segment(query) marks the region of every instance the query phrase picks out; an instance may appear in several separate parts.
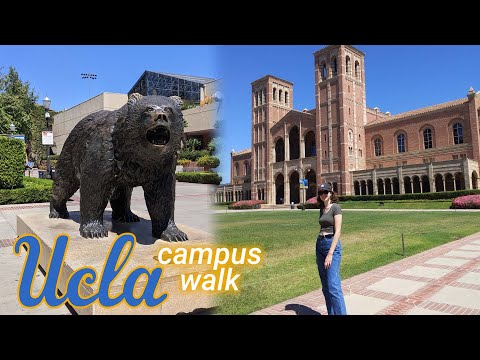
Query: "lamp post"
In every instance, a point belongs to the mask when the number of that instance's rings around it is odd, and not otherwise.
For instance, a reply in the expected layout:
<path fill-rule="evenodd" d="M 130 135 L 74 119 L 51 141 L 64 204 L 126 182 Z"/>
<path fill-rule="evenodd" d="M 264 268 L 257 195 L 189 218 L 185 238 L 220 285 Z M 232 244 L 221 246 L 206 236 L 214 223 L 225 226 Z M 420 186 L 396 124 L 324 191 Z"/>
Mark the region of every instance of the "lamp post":
<path fill-rule="evenodd" d="M 14 134 L 16 129 L 15 125 L 12 123 L 10 125 L 11 136 L 12 138 Z"/>
<path fill-rule="evenodd" d="M 95 80 L 97 79 L 97 75 L 96 74 L 82 73 L 81 75 L 82 79 L 90 79 Z M 89 96 L 88 96 L 90 99 L 90 84 L 89 87 Z"/>
<path fill-rule="evenodd" d="M 45 111 L 46 131 L 49 131 L 49 121 L 50 115 L 48 111 L 50 109 L 51 101 L 47 96 L 43 100 L 43 106 L 45 109 Z M 50 145 L 47 144 L 47 178 L 51 178 L 50 155 Z"/>

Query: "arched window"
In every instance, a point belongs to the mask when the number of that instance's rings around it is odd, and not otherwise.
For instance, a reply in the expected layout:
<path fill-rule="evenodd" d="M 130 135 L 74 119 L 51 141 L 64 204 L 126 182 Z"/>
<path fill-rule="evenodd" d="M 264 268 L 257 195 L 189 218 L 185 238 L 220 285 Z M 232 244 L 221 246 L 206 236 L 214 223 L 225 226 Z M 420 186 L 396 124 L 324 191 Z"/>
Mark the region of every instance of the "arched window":
<path fill-rule="evenodd" d="M 335 76 L 337 76 L 337 61 L 336 57 L 332 57 L 331 62 L 331 67 L 332 77 Z"/>
<path fill-rule="evenodd" d="M 293 126 L 289 132 L 289 151 L 290 157 L 288 160 L 300 159 L 300 138 L 299 129 L 297 126 Z"/>
<path fill-rule="evenodd" d="M 276 101 L 276 95 L 277 89 L 275 88 L 273 88 L 273 100 Z"/>
<path fill-rule="evenodd" d="M 240 176 L 239 169 L 239 165 L 238 161 L 235 165 L 235 176 Z"/>
<path fill-rule="evenodd" d="M 289 103 L 289 94 L 286 90 L 285 92 L 285 104 L 288 105 Z"/>
<path fill-rule="evenodd" d="M 281 162 L 285 160 L 285 159 L 284 140 L 281 138 L 277 140 L 277 141 L 275 144 L 275 161 L 277 162 Z"/>
<path fill-rule="evenodd" d="M 346 58 L 346 71 L 347 75 L 351 75 L 351 63 L 350 58 L 348 55 Z"/>
<path fill-rule="evenodd" d="M 244 164 L 244 172 L 246 176 L 250 175 L 250 168 L 249 163 L 247 160 Z"/>
<path fill-rule="evenodd" d="M 398 153 L 404 153 L 406 150 L 405 139 L 405 135 L 403 134 L 399 134 L 397 137 L 397 147 Z"/>
<path fill-rule="evenodd" d="M 359 79 L 360 77 L 360 66 L 358 61 L 355 61 L 355 68 L 354 70 L 355 74 L 355 78 Z"/>
<path fill-rule="evenodd" d="M 323 81 L 327 79 L 327 68 L 325 63 L 323 63 L 321 67 L 321 76 Z"/>
<path fill-rule="evenodd" d="M 263 99 L 262 104 L 265 104 L 266 102 L 266 90 L 264 87 L 263 92 Z"/>
<path fill-rule="evenodd" d="M 353 155 L 353 140 L 354 138 L 353 131 L 352 129 L 348 129 L 348 155 L 351 156 Z"/>
<path fill-rule="evenodd" d="M 304 142 L 305 146 L 305 157 L 311 157 L 316 156 L 316 154 L 315 135 L 313 131 L 310 131 L 306 134 Z"/>
<path fill-rule="evenodd" d="M 453 132 L 454 144 L 462 144 L 463 142 L 463 127 L 461 123 L 455 123 L 453 126 Z"/>
<path fill-rule="evenodd" d="M 350 129 L 348 131 L 348 142 L 349 144 L 353 144 L 353 131 L 354 130 Z"/>
<path fill-rule="evenodd" d="M 374 148 L 375 156 L 381 156 L 382 154 L 382 142 L 380 138 L 376 138 L 374 141 Z"/>
<path fill-rule="evenodd" d="M 282 90 L 279 90 L 279 102 L 282 102 L 283 100 L 283 94 Z"/>
<path fill-rule="evenodd" d="M 424 149 L 428 149 L 433 148 L 432 130 L 430 128 L 426 128 L 423 132 L 424 145 Z"/>
<path fill-rule="evenodd" d="M 255 106 L 258 106 L 258 92 L 255 92 Z"/>

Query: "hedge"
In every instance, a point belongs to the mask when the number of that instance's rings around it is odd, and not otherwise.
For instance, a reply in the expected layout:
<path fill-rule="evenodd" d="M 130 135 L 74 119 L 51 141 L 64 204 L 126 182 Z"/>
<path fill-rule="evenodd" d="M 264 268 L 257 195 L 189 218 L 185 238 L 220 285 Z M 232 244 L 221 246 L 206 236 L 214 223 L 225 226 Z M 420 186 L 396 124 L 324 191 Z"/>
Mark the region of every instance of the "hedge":
<path fill-rule="evenodd" d="M 228 209 L 236 210 L 245 209 L 260 209 L 261 205 L 265 203 L 263 200 L 243 200 L 236 202 L 228 206 Z"/>
<path fill-rule="evenodd" d="M 21 204 L 28 203 L 49 202 L 52 192 L 52 186 L 53 182 L 50 180 L 25 177 L 23 179 L 23 187 L 14 189 L 0 189 L 0 205 L 9 204 Z"/>
<path fill-rule="evenodd" d="M 22 180 L 24 176 L 26 153 L 24 142 L 18 139 L 4 137 L 0 137 L 0 189 L 10 189 L 22 187 Z"/>
<path fill-rule="evenodd" d="M 219 159 L 218 158 L 213 156 L 206 155 L 197 159 L 196 164 L 197 162 L 197 166 L 203 167 L 214 168 L 218 167 L 220 163 Z"/>
<path fill-rule="evenodd" d="M 236 202 L 234 201 L 227 201 L 229 202 L 225 202 L 215 203 L 215 205 L 219 205 L 222 206 L 226 205 L 230 205 Z"/>
<path fill-rule="evenodd" d="M 176 172 L 176 179 L 180 182 L 198 183 L 209 184 L 214 184 L 219 185 L 222 179 L 223 178 L 216 173 L 210 172 Z"/>
<path fill-rule="evenodd" d="M 210 155 L 210 152 L 207 150 L 192 150 L 184 149 L 180 151 L 178 158 L 181 159 L 187 159 L 192 161 L 196 161 L 199 158 L 203 156 Z"/>
<path fill-rule="evenodd" d="M 480 195 L 466 195 L 468 196 L 464 196 L 458 197 L 452 200 L 452 203 L 450 207 L 452 209 L 480 209 Z"/>
<path fill-rule="evenodd" d="M 480 194 L 480 190 L 460 190 L 456 191 L 436 192 L 404 194 L 371 195 L 363 195 L 343 196 L 339 196 L 339 201 L 373 201 L 396 200 L 430 200 L 447 199 L 449 200 L 461 196 L 469 195 Z"/>
<path fill-rule="evenodd" d="M 345 196 L 338 196 L 340 202 L 351 201 L 377 201 L 379 202 L 387 200 L 443 200 L 451 200 L 461 196 L 474 195 L 480 195 L 480 190 L 460 190 L 458 191 L 437 192 L 431 193 L 398 194 L 376 195 L 367 195 Z M 319 208 L 317 203 L 309 203 L 309 201 L 316 198 L 310 198 L 305 205 L 305 209 L 317 209 Z M 303 206 L 300 204 L 296 207 L 300 209 Z"/>

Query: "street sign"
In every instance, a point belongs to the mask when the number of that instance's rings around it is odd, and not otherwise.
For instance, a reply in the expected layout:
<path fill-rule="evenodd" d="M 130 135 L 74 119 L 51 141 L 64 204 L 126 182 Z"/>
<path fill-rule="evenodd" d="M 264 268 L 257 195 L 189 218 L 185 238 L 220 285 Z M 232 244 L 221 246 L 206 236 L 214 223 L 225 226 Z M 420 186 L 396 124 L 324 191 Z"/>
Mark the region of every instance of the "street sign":
<path fill-rule="evenodd" d="M 22 141 L 25 142 L 25 135 L 23 134 L 15 134 L 13 135 L 9 135 L 10 138 L 14 138 Z"/>
<path fill-rule="evenodd" d="M 54 145 L 53 138 L 53 131 L 42 131 L 42 145 Z"/>

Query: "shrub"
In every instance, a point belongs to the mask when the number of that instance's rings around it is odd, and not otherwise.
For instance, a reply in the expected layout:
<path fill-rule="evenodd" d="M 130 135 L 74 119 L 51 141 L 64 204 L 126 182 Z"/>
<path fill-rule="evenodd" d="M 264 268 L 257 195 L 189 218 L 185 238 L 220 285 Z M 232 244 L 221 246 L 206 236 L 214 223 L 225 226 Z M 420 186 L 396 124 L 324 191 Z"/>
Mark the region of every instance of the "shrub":
<path fill-rule="evenodd" d="M 452 205 L 449 207 L 452 209 L 480 209 L 480 195 L 468 195 L 466 196 L 461 196 L 456 198 L 452 200 Z"/>
<path fill-rule="evenodd" d="M 10 189 L 22 187 L 22 180 L 24 175 L 26 156 L 25 144 L 20 140 L 12 138 L 0 137 L 0 189 Z"/>
<path fill-rule="evenodd" d="M 47 168 L 47 160 L 40 160 L 37 164 L 38 169 L 42 170 L 46 170 Z M 58 160 L 50 160 L 50 165 L 52 168 L 56 168 L 56 167 Z"/>
<path fill-rule="evenodd" d="M 261 208 L 261 204 L 264 204 L 264 201 L 260 200 L 243 200 L 234 203 L 228 206 L 228 209 L 238 210 L 239 209 L 259 209 Z"/>
<path fill-rule="evenodd" d="M 209 184 L 214 184 L 219 185 L 222 179 L 223 178 L 216 173 L 208 172 L 176 172 L 176 179 L 180 182 L 198 183 Z"/>
<path fill-rule="evenodd" d="M 185 159 L 181 159 L 177 160 L 177 163 L 178 165 L 187 166 L 191 163 L 191 160 Z"/>
<path fill-rule="evenodd" d="M 50 160 L 58 160 L 60 155 L 51 155 L 49 156 Z M 47 160 L 47 156 L 46 155 L 42 155 L 41 157 L 41 161 L 42 160 L 46 161 Z"/>
<path fill-rule="evenodd" d="M 309 199 L 305 202 L 308 204 L 318 204 L 317 199 L 317 197 L 313 197 Z"/>
<path fill-rule="evenodd" d="M 218 158 L 213 156 L 208 155 L 200 157 L 197 161 L 196 160 L 198 166 L 202 167 L 215 168 L 219 166 L 220 162 Z"/>
<path fill-rule="evenodd" d="M 480 190 L 459 190 L 455 191 L 438 192 L 422 193 L 400 194 L 372 195 L 359 195 L 343 196 L 339 196 L 339 201 L 373 201 L 396 200 L 430 200 L 449 199 L 453 199 L 460 196 L 469 195 L 480 194 Z"/>
<path fill-rule="evenodd" d="M 207 148 L 207 150 L 211 153 L 209 154 L 214 154 L 216 150 L 218 140 L 215 138 L 214 138 L 208 143 Z"/>
<path fill-rule="evenodd" d="M 215 203 L 215 205 L 219 205 L 223 206 L 226 205 L 230 205 L 234 203 L 233 201 L 229 201 L 225 202 Z"/>
<path fill-rule="evenodd" d="M 9 204 L 21 204 L 28 203 L 49 202 L 52 192 L 52 181 L 48 180 L 25 177 L 23 179 L 23 187 L 15 189 L 0 189 L 0 205 Z"/>
<path fill-rule="evenodd" d="M 187 159 L 193 161 L 197 161 L 197 159 L 201 157 L 206 155 L 210 155 L 208 150 L 196 150 L 184 149 L 180 151 L 179 156 L 180 159 Z"/>

